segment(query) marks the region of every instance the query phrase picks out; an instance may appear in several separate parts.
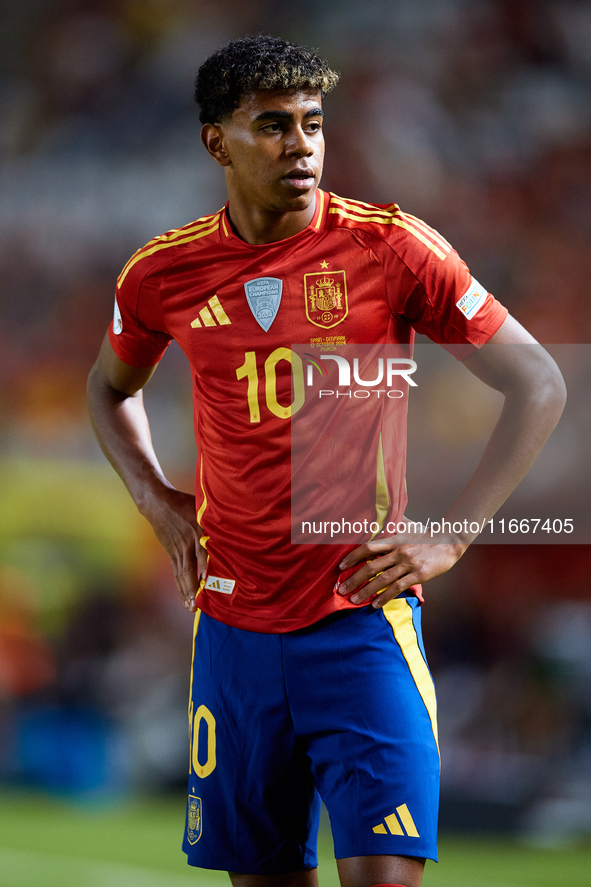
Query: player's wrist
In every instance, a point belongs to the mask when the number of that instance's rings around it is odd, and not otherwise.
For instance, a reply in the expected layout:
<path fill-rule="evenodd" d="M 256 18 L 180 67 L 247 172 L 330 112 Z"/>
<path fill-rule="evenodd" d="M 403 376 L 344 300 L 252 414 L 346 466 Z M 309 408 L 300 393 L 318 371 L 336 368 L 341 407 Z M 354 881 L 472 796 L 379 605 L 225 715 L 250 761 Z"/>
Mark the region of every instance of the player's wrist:
<path fill-rule="evenodd" d="M 153 473 L 147 473 L 142 477 L 137 479 L 130 491 L 134 502 L 141 515 L 150 520 L 170 506 L 171 491 L 178 492 L 163 476 Z"/>
<path fill-rule="evenodd" d="M 481 525 L 474 521 L 456 519 L 446 516 L 441 522 L 441 530 L 443 539 L 454 551 L 459 559 L 470 545 L 477 537 L 481 530 Z"/>

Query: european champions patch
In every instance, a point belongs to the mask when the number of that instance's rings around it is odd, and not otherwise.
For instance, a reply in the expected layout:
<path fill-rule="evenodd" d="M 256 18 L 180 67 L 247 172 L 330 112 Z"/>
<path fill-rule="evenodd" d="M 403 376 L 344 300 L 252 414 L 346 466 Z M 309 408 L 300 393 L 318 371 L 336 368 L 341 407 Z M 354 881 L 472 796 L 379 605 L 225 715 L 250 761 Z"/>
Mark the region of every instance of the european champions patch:
<path fill-rule="evenodd" d="M 471 277 L 471 282 L 469 288 L 465 293 L 456 303 L 456 307 L 465 315 L 468 320 L 472 319 L 478 312 L 486 300 L 488 294 L 486 289 L 476 281 L 474 277 Z"/>
<path fill-rule="evenodd" d="M 277 278 L 267 277 L 262 277 L 247 281 L 244 285 L 246 297 L 253 316 L 262 329 L 267 333 L 277 314 L 281 300 L 283 281 Z"/>

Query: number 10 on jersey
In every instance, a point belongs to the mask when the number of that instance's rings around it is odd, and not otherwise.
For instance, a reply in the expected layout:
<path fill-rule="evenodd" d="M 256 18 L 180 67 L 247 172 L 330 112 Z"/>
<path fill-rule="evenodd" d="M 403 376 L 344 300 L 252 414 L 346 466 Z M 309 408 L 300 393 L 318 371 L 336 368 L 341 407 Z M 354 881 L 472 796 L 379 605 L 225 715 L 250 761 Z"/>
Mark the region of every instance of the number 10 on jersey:
<path fill-rule="evenodd" d="M 267 409 L 275 416 L 282 419 L 288 419 L 300 409 L 304 402 L 304 375 L 301 357 L 286 347 L 281 347 L 274 350 L 266 359 L 264 364 L 265 398 Z M 247 391 L 247 399 L 251 423 L 257 423 L 261 421 L 259 394 L 259 376 L 255 351 L 245 352 L 245 361 L 236 371 L 236 375 L 239 380 L 246 378 L 248 382 Z M 277 396 L 276 371 L 277 364 L 283 360 L 289 362 L 291 367 L 293 390 L 293 400 L 290 405 L 284 406 L 278 402 Z"/>

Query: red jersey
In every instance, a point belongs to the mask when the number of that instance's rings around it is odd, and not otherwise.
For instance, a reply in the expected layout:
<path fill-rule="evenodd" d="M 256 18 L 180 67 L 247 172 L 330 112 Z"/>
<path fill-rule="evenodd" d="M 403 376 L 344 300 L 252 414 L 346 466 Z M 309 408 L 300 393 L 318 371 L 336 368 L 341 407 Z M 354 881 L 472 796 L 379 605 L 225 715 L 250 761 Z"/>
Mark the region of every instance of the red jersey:
<path fill-rule="evenodd" d="M 156 365 L 172 338 L 180 344 L 192 367 L 196 442 L 199 454 L 196 475 L 198 517 L 209 558 L 207 580 L 198 596 L 198 606 L 216 619 L 240 628 L 266 632 L 284 632 L 304 627 L 339 609 L 354 606 L 336 592 L 339 576 L 338 564 L 353 545 L 291 544 L 290 414 L 299 406 L 298 393 L 292 386 L 292 368 L 302 361 L 291 345 L 307 345 L 312 358 L 339 345 L 412 343 L 415 330 L 440 343 L 482 345 L 498 330 L 508 312 L 472 278 L 466 266 L 443 237 L 421 221 L 392 205 L 370 205 L 317 191 L 315 215 L 307 228 L 286 240 L 262 245 L 247 244 L 232 231 L 226 208 L 152 240 L 129 260 L 118 279 L 115 315 L 109 338 L 119 358 L 135 367 Z M 375 471 L 388 491 L 388 507 L 376 500 L 375 511 L 397 519 L 404 512 L 405 426 L 386 436 L 378 428 L 371 441 L 381 462 Z"/>

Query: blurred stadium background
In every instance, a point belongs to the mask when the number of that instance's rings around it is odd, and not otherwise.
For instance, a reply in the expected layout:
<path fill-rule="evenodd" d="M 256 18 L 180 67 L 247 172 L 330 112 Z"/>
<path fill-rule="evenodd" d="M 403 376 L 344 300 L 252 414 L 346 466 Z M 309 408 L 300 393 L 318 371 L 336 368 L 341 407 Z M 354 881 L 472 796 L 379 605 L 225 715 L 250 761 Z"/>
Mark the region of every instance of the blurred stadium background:
<path fill-rule="evenodd" d="M 176 596 L 167 563 L 92 439 L 85 414 L 84 383 L 111 315 L 115 277 L 131 253 L 152 236 L 218 209 L 224 200 L 222 176 L 215 176 L 201 146 L 191 84 L 198 65 L 219 43 L 246 34 L 270 32 L 316 47 L 343 73 L 340 87 L 327 102 L 328 162 L 322 186 L 352 198 L 397 203 L 443 232 L 475 273 L 543 343 L 590 343 L 591 324 L 591 2 L 579 0 L 139 0 L 3 0 L 0 16 L 0 417 L 0 885 L 181 885 L 211 877 L 186 872 L 179 848 L 187 754 L 185 724 L 191 620 Z M 588 883 L 591 860 L 591 600 L 588 546 L 474 546 L 451 574 L 431 583 L 424 615 L 426 640 L 439 692 L 443 770 L 442 824 L 444 866 L 430 867 L 425 884 L 486 887 Z M 146 392 L 157 448 L 172 480 L 191 489 L 194 452 L 188 379 L 180 353 L 172 349 Z M 589 469 L 586 441 L 575 441 L 567 455 L 575 474 Z"/>

